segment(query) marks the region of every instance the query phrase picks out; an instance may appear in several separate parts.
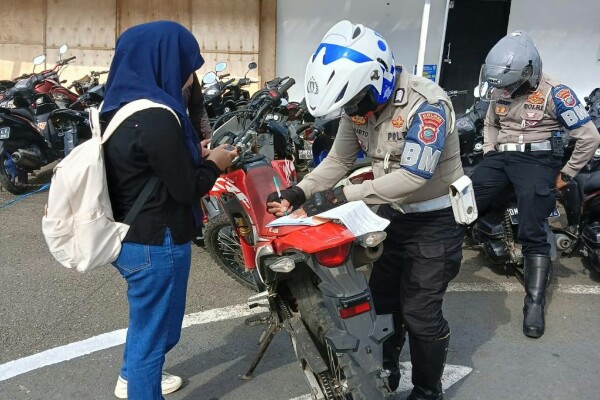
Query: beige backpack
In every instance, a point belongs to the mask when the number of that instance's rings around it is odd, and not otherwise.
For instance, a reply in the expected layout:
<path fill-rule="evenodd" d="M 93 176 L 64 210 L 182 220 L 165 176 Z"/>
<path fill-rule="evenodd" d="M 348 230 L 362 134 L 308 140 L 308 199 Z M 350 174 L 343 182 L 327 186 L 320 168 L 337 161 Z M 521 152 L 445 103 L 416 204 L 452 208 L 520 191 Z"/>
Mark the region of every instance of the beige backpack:
<path fill-rule="evenodd" d="M 75 268 L 81 272 L 87 272 L 97 267 L 109 264 L 118 258 L 121 248 L 121 243 L 127 232 L 131 223 L 158 182 L 158 177 L 151 178 L 137 199 L 123 223 L 114 221 L 107 185 L 103 148 L 103 145 L 122 122 L 136 112 L 150 108 L 163 108 L 169 110 L 176 116 L 175 112 L 167 106 L 147 100 L 136 100 L 122 107 L 112 119 L 103 135 L 100 129 L 99 112 L 97 108 L 90 108 L 90 122 L 92 133 L 92 138 L 73 149 L 54 169 L 45 214 L 42 220 L 42 230 L 47 244 L 54 258 L 66 268 Z"/>

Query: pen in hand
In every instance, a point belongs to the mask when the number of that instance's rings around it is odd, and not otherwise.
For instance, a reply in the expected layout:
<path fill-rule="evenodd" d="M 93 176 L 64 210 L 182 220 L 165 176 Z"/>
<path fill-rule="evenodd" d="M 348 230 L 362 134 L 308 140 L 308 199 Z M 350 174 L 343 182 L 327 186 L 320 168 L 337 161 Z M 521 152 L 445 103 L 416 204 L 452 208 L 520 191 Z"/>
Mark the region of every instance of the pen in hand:
<path fill-rule="evenodd" d="M 278 183 L 277 179 L 274 175 L 273 179 L 276 190 L 277 193 L 280 200 L 283 200 L 281 196 L 281 192 Z M 287 211 L 288 210 L 284 211 L 284 215 L 286 216 L 288 215 Z"/>

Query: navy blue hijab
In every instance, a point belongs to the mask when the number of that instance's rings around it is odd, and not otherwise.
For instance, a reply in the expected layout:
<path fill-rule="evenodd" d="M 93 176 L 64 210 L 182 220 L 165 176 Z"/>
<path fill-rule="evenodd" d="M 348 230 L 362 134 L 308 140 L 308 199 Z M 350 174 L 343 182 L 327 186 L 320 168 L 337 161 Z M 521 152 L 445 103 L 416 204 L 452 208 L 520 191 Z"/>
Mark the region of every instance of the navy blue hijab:
<path fill-rule="evenodd" d="M 104 102 L 101 110 L 103 114 L 119 109 L 124 105 L 138 99 L 147 99 L 168 106 L 178 114 L 185 136 L 187 146 L 196 165 L 202 163 L 198 147 L 198 137 L 187 114 L 182 94 L 182 88 L 192 74 L 203 65 L 204 61 L 200 53 L 199 44 L 190 31 L 178 23 L 170 21 L 156 21 L 135 26 L 130 28 L 121 34 L 116 43 L 115 54 L 112 61 L 106 86 Z"/>

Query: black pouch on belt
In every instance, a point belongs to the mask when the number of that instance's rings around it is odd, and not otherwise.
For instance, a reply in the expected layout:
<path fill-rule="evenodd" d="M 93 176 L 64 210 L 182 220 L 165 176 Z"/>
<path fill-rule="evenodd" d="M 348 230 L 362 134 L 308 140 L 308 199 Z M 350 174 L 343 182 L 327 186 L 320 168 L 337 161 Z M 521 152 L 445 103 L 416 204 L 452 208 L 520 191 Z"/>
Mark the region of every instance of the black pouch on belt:
<path fill-rule="evenodd" d="M 552 156 L 556 158 L 562 158 L 564 155 L 564 143 L 562 137 L 562 132 L 560 131 L 553 131 L 550 140 L 551 142 Z"/>

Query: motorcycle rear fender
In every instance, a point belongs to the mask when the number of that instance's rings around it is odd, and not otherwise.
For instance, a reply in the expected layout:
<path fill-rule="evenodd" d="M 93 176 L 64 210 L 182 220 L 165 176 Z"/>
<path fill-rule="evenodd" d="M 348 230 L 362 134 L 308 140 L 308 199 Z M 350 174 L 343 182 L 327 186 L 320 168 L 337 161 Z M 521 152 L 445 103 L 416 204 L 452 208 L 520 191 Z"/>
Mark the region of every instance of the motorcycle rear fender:
<path fill-rule="evenodd" d="M 373 372 L 382 369 L 382 350 L 381 343 L 393 334 L 393 324 L 391 315 L 377 315 L 375 309 L 371 294 L 365 274 L 361 271 L 356 270 L 349 258 L 344 265 L 334 268 L 325 268 L 314 262 L 308 262 L 321 280 L 319 288 L 323 294 L 323 300 L 334 322 L 336 329 L 326 335 L 326 339 L 336 353 L 347 353 L 353 358 L 368 372 Z M 339 311 L 345 304 L 354 301 L 369 301 L 371 310 L 346 319 L 340 317 Z"/>

